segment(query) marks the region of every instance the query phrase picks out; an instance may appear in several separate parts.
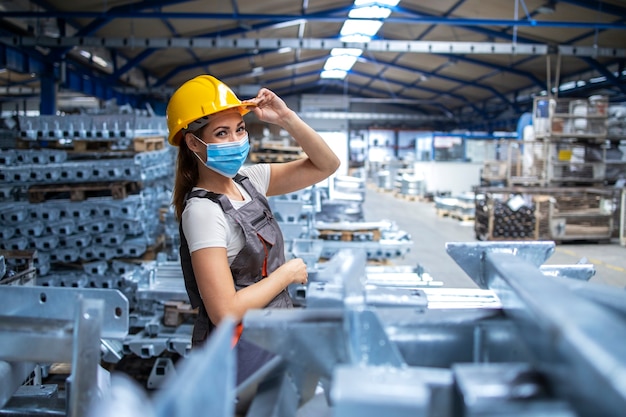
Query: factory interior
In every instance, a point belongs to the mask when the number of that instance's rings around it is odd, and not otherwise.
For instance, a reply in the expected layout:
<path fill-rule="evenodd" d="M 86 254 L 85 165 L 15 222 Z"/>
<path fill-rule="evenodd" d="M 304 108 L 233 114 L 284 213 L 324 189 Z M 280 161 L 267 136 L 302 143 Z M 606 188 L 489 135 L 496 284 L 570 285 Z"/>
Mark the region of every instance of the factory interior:
<path fill-rule="evenodd" d="M 207 416 L 337 417 L 368 416 L 486 417 L 507 416 L 609 417 L 626 415 L 626 3 L 622 0 L 262 0 L 201 1 L 197 0 L 11 0 L 0 2 L 0 416 L 174 417 Z M 266 198 L 283 235 L 286 260 L 301 258 L 309 281 L 286 288 L 295 308 L 248 309 L 240 323 L 225 317 L 202 346 L 192 348 L 192 333 L 199 309 L 190 303 L 181 266 L 179 223 L 172 202 L 178 148 L 168 141 L 167 105 L 174 92 L 187 81 L 206 73 L 219 79 L 242 100 L 254 98 L 261 88 L 269 88 L 317 132 L 341 162 L 332 176 L 300 191 Z M 251 147 L 244 165 L 289 163 L 309 157 L 291 134 L 251 112 L 243 116 Z M 272 359 L 239 384 L 233 336 L 242 324 L 244 340 L 272 353 Z"/>

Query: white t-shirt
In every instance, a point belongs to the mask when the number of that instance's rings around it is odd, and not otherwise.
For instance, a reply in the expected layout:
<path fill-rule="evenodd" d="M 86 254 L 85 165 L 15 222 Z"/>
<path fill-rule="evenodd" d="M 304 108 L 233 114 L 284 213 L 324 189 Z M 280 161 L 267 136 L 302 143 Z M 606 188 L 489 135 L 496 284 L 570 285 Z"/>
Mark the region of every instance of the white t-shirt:
<path fill-rule="evenodd" d="M 226 247 L 229 265 L 245 244 L 245 238 L 239 226 L 225 215 L 220 205 L 207 198 L 194 197 L 188 200 L 182 214 L 183 232 L 188 243 L 190 252 L 209 247 Z M 270 178 L 270 164 L 257 164 L 241 169 L 240 174 L 247 176 L 256 190 L 266 196 Z M 238 209 L 252 199 L 245 189 L 235 182 L 243 197 L 244 201 L 230 200 L 234 208 Z M 193 188 L 197 191 L 202 188 Z"/>

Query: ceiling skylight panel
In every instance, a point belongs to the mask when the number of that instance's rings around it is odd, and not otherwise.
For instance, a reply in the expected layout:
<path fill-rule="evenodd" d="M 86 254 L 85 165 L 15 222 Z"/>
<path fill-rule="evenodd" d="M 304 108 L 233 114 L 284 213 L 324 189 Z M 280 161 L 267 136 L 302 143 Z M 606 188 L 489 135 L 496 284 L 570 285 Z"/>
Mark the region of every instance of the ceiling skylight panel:
<path fill-rule="evenodd" d="M 378 31 L 382 25 L 382 21 L 364 20 L 347 20 L 344 24 L 340 32 L 340 39 L 345 42 L 368 42 Z"/>

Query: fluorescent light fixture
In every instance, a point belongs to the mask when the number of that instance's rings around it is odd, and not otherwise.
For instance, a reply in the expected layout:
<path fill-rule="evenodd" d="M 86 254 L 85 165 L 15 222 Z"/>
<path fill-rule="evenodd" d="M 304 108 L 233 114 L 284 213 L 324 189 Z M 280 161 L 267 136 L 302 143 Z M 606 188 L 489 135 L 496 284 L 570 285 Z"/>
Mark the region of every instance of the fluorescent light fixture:
<path fill-rule="evenodd" d="M 79 54 L 87 59 L 89 59 L 93 62 L 105 68 L 109 66 L 106 60 L 101 57 L 98 56 L 90 53 L 90 52 L 83 50 L 79 50 Z"/>
<path fill-rule="evenodd" d="M 108 64 L 105 59 L 102 58 L 96 55 L 93 55 L 92 57 L 92 61 L 97 64 L 103 67 L 108 67 Z"/>

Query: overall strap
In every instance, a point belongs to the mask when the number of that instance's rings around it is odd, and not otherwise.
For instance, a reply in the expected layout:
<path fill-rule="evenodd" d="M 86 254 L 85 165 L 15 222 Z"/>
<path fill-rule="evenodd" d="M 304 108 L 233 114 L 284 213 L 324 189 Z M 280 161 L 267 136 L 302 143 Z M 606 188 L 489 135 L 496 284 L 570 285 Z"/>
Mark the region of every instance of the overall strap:
<path fill-rule="evenodd" d="M 235 209 L 226 195 L 220 194 L 205 190 L 195 190 L 190 192 L 186 196 L 185 201 L 195 197 L 200 198 L 207 198 L 213 201 L 221 206 L 222 210 L 226 213 L 230 212 Z"/>

